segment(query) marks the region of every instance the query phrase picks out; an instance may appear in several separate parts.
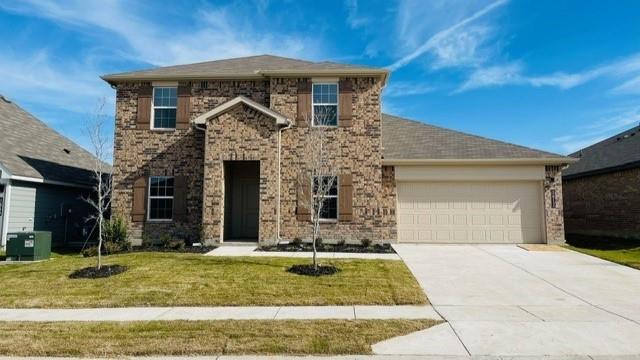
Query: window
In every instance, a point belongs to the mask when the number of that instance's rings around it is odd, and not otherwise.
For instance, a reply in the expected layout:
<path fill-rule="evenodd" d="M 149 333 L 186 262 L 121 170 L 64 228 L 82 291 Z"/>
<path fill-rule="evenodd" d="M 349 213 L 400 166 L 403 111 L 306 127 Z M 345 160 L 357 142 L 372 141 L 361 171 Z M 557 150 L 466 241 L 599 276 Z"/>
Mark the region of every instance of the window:
<path fill-rule="evenodd" d="M 324 194 L 320 215 L 320 220 L 337 220 L 338 216 L 338 180 L 336 176 L 318 176 L 314 178 L 313 187 L 314 205 L 316 202 L 316 198 L 320 197 Z"/>
<path fill-rule="evenodd" d="M 174 177 L 156 176 L 153 177 L 150 177 L 149 186 L 149 191 L 148 220 L 172 220 L 173 214 Z"/>
<path fill-rule="evenodd" d="M 314 83 L 312 88 L 313 110 L 313 126 L 338 126 L 338 85 L 335 83 Z"/>
<path fill-rule="evenodd" d="M 177 101 L 177 87 L 154 87 L 153 92 L 153 122 L 152 120 L 153 129 L 175 129 L 176 125 Z"/>

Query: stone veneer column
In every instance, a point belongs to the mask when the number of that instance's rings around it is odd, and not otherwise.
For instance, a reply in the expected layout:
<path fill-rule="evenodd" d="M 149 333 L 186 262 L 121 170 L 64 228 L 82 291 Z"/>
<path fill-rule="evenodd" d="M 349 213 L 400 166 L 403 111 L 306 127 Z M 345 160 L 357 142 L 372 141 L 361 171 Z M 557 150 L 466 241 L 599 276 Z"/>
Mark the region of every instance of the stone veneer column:
<path fill-rule="evenodd" d="M 546 238 L 548 244 L 560 244 L 565 243 L 563 210 L 562 189 L 562 185 L 561 166 L 545 166 L 544 195 L 545 232 Z M 555 207 L 552 206 L 552 192 L 555 192 Z"/>

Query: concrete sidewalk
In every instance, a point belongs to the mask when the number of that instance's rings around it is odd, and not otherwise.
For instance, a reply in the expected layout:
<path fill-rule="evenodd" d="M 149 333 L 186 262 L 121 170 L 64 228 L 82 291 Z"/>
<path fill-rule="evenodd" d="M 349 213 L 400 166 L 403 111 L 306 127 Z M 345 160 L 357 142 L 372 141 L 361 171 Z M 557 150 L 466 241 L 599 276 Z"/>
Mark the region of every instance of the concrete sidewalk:
<path fill-rule="evenodd" d="M 228 256 L 251 257 L 284 257 L 307 258 L 311 258 L 313 254 L 312 252 L 287 252 L 265 251 L 256 251 L 257 246 L 221 246 L 205 254 L 205 256 Z M 318 258 L 327 259 L 365 259 L 388 260 L 400 260 L 400 257 L 396 254 L 357 253 L 331 252 L 318 252 L 317 254 Z"/>
<path fill-rule="evenodd" d="M 549 356 L 542 357 L 520 356 L 509 357 L 489 356 L 452 356 L 430 355 L 348 355 L 322 356 L 315 355 L 307 356 L 269 355 L 213 355 L 211 356 L 144 356 L 140 357 L 124 356 L 117 357 L 117 359 L 125 360 L 129 359 L 134 360 L 541 360 L 636 360 L 640 359 L 639 356 Z M 0 360 L 25 360 L 29 359 L 40 360 L 85 360 L 88 358 L 32 357 L 6 357 L 0 356 Z"/>
<path fill-rule="evenodd" d="M 63 321 L 141 321 L 164 320 L 283 320 L 294 319 L 299 320 L 322 319 L 433 319 L 438 320 L 442 319 L 431 306 L 371 306 L 357 305 L 355 306 L 285 306 L 247 307 L 156 307 L 65 309 L 0 309 L 0 321 L 29 321 L 40 322 Z"/>

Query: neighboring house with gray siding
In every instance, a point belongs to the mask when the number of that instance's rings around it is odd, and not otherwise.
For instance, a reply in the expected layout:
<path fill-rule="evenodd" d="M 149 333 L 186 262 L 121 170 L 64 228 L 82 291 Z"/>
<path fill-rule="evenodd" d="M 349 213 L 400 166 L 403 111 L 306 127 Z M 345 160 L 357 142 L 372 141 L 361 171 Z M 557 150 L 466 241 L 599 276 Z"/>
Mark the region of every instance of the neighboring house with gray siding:
<path fill-rule="evenodd" d="M 85 221 L 90 209 L 80 197 L 91 194 L 93 183 L 92 169 L 95 159 L 90 153 L 55 131 L 8 99 L 0 95 L 0 248 L 6 245 L 7 233 L 25 231 L 51 231 L 54 246 L 63 246 L 83 242 L 91 228 Z"/>
<path fill-rule="evenodd" d="M 449 243 L 553 243 L 564 242 L 561 167 L 575 159 L 433 126 L 381 113 L 382 93 L 390 72 L 385 69 L 329 62 L 315 62 L 265 55 L 166 67 L 102 76 L 116 91 L 113 212 L 128 220 L 133 240 L 138 245 L 144 236 L 154 241 L 175 231 L 188 232 L 210 243 L 245 241 L 264 243 L 310 238 L 311 211 L 305 206 L 314 192 L 312 184 L 300 181 L 300 164 L 311 127 L 318 126 L 313 115 L 316 110 L 331 114 L 320 126 L 327 126 L 327 138 L 338 150 L 327 160 L 335 164 L 337 181 L 321 217 L 322 238 L 328 241 L 363 241 Z"/>

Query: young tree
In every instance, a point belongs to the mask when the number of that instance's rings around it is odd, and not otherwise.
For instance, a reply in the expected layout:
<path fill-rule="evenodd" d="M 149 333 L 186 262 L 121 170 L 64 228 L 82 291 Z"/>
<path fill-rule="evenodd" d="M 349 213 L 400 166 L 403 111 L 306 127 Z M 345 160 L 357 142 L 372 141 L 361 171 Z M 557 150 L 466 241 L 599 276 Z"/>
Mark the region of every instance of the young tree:
<path fill-rule="evenodd" d="M 299 199 L 300 205 L 309 210 L 311 218 L 312 234 L 313 264 L 314 270 L 318 271 L 317 252 L 318 240 L 320 236 L 320 228 L 321 220 L 328 211 L 328 205 L 337 189 L 338 175 L 337 161 L 339 148 L 335 141 L 331 141 L 330 134 L 334 129 L 329 125 L 335 122 L 335 112 L 322 108 L 314 112 L 313 116 L 304 116 L 308 125 L 304 139 L 304 149 L 300 161 L 298 181 L 298 186 L 306 194 Z"/>
<path fill-rule="evenodd" d="M 105 134 L 105 124 L 108 118 L 104 111 L 105 103 L 105 99 L 101 99 L 98 104 L 92 116 L 87 122 L 85 132 L 91 143 L 91 152 L 95 159 L 92 170 L 94 179 L 93 192 L 82 199 L 92 208 L 92 214 L 88 216 L 86 220 L 95 222 L 94 229 L 98 230 L 97 261 L 97 269 L 100 270 L 102 263 L 102 252 L 104 233 L 103 233 L 105 221 L 107 215 L 110 207 L 112 186 L 111 179 L 111 169 L 107 162 L 111 158 L 112 146 L 110 136 Z"/>

